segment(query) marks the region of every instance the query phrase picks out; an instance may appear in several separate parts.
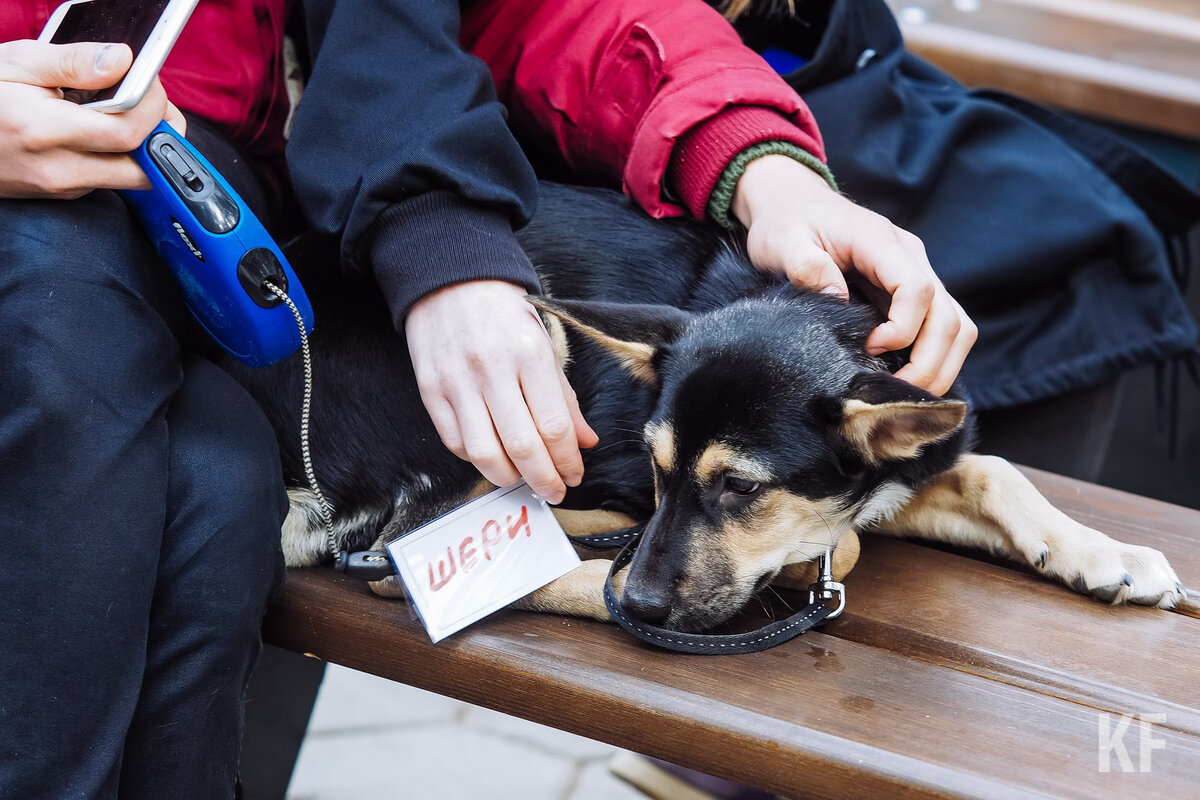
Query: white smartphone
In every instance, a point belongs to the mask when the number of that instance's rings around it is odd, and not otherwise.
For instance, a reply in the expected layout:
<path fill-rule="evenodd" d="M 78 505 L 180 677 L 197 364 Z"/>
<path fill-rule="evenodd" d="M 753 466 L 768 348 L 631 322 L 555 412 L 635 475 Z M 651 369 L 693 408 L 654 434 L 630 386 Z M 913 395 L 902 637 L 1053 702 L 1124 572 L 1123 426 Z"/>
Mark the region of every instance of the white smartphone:
<path fill-rule="evenodd" d="M 142 100 L 199 0 L 69 0 L 57 7 L 37 40 L 57 44 L 84 42 L 102 42 L 125 43 L 132 49 L 134 59 L 131 67 L 122 80 L 114 86 L 99 90 L 81 90 L 71 87 L 62 87 L 66 98 L 87 107 L 112 113 L 131 109 Z"/>

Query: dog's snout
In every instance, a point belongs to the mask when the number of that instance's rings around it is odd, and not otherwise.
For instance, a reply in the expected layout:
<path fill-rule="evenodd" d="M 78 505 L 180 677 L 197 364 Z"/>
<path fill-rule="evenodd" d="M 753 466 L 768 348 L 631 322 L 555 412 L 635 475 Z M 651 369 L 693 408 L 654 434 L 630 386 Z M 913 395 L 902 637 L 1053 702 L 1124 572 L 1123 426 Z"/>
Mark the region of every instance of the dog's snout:
<path fill-rule="evenodd" d="M 621 597 L 621 605 L 627 614 L 643 622 L 654 624 L 661 624 L 671 615 L 671 601 L 665 594 L 638 590 L 636 587 L 627 586 Z"/>

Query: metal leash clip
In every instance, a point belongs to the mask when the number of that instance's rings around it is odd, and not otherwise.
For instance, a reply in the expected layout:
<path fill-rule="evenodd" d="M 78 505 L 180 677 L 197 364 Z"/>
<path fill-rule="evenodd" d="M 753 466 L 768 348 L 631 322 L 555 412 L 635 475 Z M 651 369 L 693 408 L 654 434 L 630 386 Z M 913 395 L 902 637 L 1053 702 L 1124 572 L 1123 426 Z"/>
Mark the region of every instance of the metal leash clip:
<path fill-rule="evenodd" d="M 809 604 L 832 600 L 836 597 L 838 606 L 824 619 L 828 620 L 835 618 L 843 612 L 846 604 L 845 588 L 843 584 L 833 580 L 832 567 L 832 549 L 827 547 L 823 554 L 818 557 L 818 562 L 820 574 L 818 581 L 810 585 L 809 594 Z"/>
<path fill-rule="evenodd" d="M 394 574 L 395 570 L 389 557 L 385 554 L 378 551 L 359 551 L 351 553 L 340 549 L 332 566 L 336 570 L 346 573 L 350 577 L 370 581 L 382 580 Z"/>

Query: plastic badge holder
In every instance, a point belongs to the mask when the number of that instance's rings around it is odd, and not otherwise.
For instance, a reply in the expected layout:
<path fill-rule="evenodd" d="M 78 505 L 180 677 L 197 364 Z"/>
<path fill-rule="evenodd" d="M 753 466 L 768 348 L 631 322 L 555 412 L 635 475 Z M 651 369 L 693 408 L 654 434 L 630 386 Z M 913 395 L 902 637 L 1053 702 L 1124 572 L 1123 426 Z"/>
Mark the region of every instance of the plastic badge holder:
<path fill-rule="evenodd" d="M 522 482 L 493 491 L 459 507 L 387 544 L 387 550 L 411 604 L 434 643 L 525 596 L 577 567 L 581 562 L 547 503 Z"/>
<path fill-rule="evenodd" d="M 163 121 L 132 154 L 151 182 L 151 190 L 122 192 L 155 247 L 177 278 L 189 309 L 215 341 L 236 358 L 251 366 L 266 366 L 283 360 L 301 348 L 300 329 L 290 308 L 265 284 L 269 282 L 285 292 L 297 307 L 308 333 L 313 327 L 312 306 L 284 254 L 251 210 L 203 155 Z"/>

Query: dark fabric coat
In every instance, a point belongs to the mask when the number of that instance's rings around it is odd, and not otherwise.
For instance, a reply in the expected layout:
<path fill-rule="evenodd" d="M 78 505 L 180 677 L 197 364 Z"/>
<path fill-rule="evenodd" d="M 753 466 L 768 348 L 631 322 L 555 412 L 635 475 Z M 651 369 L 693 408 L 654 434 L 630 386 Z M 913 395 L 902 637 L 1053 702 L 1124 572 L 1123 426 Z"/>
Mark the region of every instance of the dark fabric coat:
<path fill-rule="evenodd" d="M 896 23 L 883 0 L 807 0 L 798 6 L 801 20 L 750 18 L 740 26 L 746 42 L 759 49 L 778 46 L 809 61 L 785 77 L 811 107 L 824 137 L 830 167 L 846 194 L 920 236 L 940 277 L 980 327 L 979 341 L 961 373 L 978 407 L 985 409 L 1029 402 L 1104 381 L 1133 366 L 1163 360 L 1193 345 L 1198 332 L 1172 276 L 1168 245 L 1200 217 L 1200 200 L 1151 162 L 1102 131 L 996 92 L 971 91 L 905 50 Z"/>

